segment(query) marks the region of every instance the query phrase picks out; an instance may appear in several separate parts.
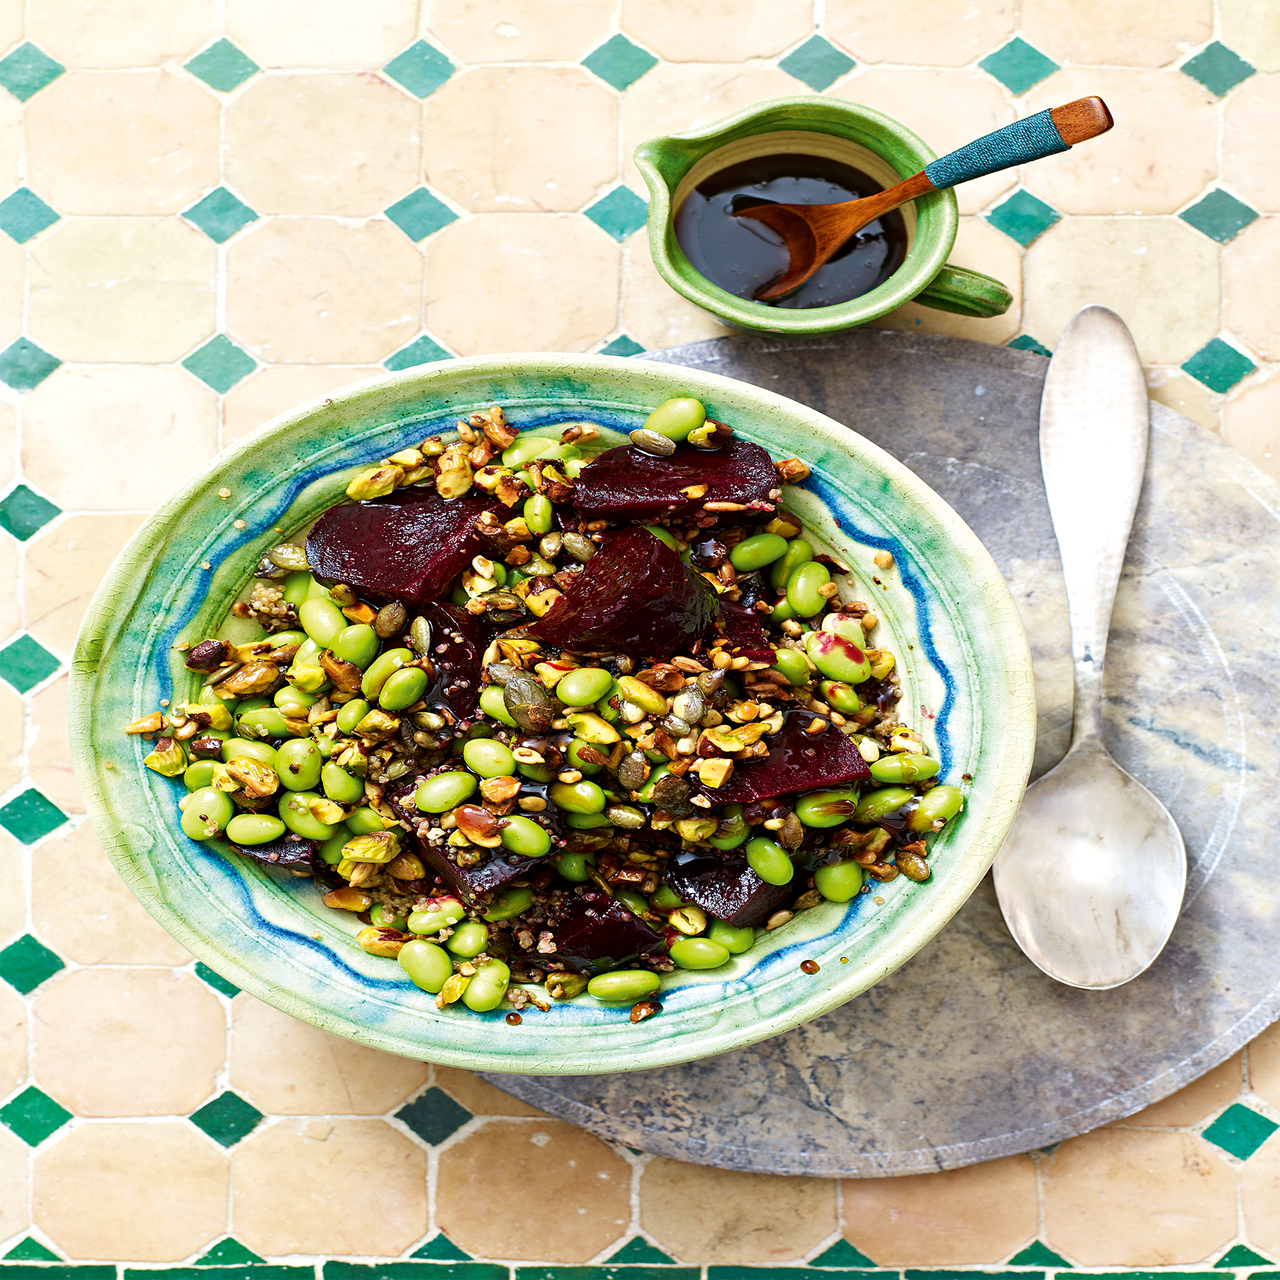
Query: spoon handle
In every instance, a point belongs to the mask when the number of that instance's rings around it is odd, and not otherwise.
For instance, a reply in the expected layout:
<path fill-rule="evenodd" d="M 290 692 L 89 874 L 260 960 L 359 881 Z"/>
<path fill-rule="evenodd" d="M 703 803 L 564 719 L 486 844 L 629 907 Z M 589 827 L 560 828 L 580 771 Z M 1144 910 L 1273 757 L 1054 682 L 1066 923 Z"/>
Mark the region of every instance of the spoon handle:
<path fill-rule="evenodd" d="M 1086 739 L 1101 739 L 1101 684 L 1111 613 L 1145 469 L 1148 441 L 1148 403 L 1141 363 L 1129 331 L 1116 313 L 1097 305 L 1081 308 L 1063 332 L 1047 372 L 1041 405 L 1040 442 L 1042 468 L 1051 517 L 1061 555 L 1070 618 L 1075 687 L 1073 746 Z"/>

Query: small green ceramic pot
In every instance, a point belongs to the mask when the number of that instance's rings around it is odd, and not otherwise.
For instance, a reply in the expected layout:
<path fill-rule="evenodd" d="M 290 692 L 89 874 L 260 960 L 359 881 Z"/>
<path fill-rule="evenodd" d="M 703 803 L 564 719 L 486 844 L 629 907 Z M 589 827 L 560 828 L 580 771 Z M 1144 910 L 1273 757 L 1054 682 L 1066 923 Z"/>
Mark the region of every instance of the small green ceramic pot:
<path fill-rule="evenodd" d="M 886 188 L 924 169 L 936 156 L 919 137 L 891 118 L 865 105 L 815 97 L 797 97 L 760 103 L 702 130 L 651 139 L 638 146 L 634 158 L 650 190 L 648 233 L 653 262 L 666 282 L 681 295 L 735 327 L 802 336 L 825 334 L 867 323 L 910 301 L 941 310 L 982 318 L 1002 314 L 1013 303 L 1009 288 L 987 275 L 946 264 L 958 229 L 958 206 L 952 190 L 935 191 L 901 208 L 910 244 L 904 263 L 889 279 L 865 294 L 839 305 L 804 309 L 777 308 L 736 297 L 697 272 L 676 241 L 673 215 L 690 191 L 710 175 L 733 164 L 760 156 L 794 153 L 834 159 L 862 170 Z"/>

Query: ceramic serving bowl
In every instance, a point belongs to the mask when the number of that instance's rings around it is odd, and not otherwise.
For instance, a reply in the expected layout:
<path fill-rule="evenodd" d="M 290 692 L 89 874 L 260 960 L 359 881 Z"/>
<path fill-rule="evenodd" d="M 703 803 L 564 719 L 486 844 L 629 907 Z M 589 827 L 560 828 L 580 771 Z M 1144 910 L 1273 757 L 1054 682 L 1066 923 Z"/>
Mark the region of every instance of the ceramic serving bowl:
<path fill-rule="evenodd" d="M 378 1049 L 465 1068 L 538 1074 L 577 1074 L 649 1068 L 714 1055 L 787 1030 L 852 998 L 902 964 L 944 926 L 985 874 L 1014 816 L 1029 770 L 1035 733 L 1031 662 L 1018 615 L 993 561 L 957 515 L 902 465 L 845 427 L 788 399 L 713 374 L 603 356 L 525 355 L 451 361 L 363 384 L 278 419 L 214 461 L 149 519 L 119 557 L 94 598 L 77 644 L 70 715 L 75 767 L 95 829 L 135 896 L 176 939 L 227 980 L 293 1016 Z M 652 407 L 672 395 L 690 395 L 776 457 L 801 456 L 813 471 L 790 503 L 816 537 L 855 569 L 853 589 L 882 618 L 874 639 L 900 656 L 904 717 L 922 730 L 950 782 L 972 777 L 966 811 L 942 831 L 931 856 L 932 880 L 921 886 L 900 877 L 847 904 L 826 903 L 800 914 L 720 970 L 678 973 L 664 981 L 661 1014 L 633 1026 L 626 1007 L 603 1006 L 586 995 L 509 1027 L 501 1011 L 477 1015 L 457 1004 L 441 1012 L 390 960 L 365 954 L 352 941 L 360 923 L 349 913 L 325 909 L 311 880 L 280 875 L 184 836 L 179 827 L 180 784 L 142 767 L 146 744 L 120 730 L 167 699 L 192 699 L 198 684 L 173 646 L 235 631 L 227 616 L 264 549 L 299 531 L 343 494 L 350 471 L 451 427 L 456 418 L 498 402 L 515 426 L 558 434 L 558 423 L 586 418 L 623 433 L 639 426 Z M 870 563 L 879 548 L 892 551 L 896 567 L 884 573 Z M 817 961 L 818 973 L 801 972 L 801 960 Z"/>

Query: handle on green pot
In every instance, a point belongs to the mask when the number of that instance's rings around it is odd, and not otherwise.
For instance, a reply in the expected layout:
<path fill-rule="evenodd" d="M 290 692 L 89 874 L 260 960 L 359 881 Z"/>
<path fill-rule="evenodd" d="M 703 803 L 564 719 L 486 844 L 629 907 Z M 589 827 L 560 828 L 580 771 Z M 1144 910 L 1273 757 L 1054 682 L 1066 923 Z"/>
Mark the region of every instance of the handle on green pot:
<path fill-rule="evenodd" d="M 946 264 L 934 278 L 913 300 L 919 303 L 940 310 L 980 318 L 988 318 L 1003 314 L 1012 305 L 1013 297 L 1009 289 L 1001 282 L 987 275 L 952 265 Z"/>

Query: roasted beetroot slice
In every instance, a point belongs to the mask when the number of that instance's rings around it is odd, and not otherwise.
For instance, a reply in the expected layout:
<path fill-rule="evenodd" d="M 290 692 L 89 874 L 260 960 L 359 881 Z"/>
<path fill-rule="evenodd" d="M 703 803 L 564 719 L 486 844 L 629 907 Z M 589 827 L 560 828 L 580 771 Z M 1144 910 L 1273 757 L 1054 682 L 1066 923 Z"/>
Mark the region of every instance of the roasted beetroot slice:
<path fill-rule="evenodd" d="M 451 604 L 434 603 L 419 610 L 431 625 L 432 635 L 430 657 L 436 672 L 436 680 L 426 696 L 428 706 L 445 708 L 460 720 L 470 719 L 477 707 L 482 669 L 481 659 L 494 632 L 488 623 Z"/>
<path fill-rule="evenodd" d="M 720 804 L 752 802 L 788 794 L 867 781 L 871 777 L 867 765 L 853 742 L 830 723 L 821 732 L 809 733 L 807 727 L 820 717 L 809 711 L 797 709 L 787 713 L 781 731 L 765 740 L 771 748 L 768 757 L 738 764 L 726 784 L 720 788 L 706 791 Z"/>
<path fill-rule="evenodd" d="M 583 653 L 619 651 L 632 656 L 666 660 L 703 634 L 718 609 L 716 597 L 706 581 L 663 542 L 642 528 L 606 534 L 600 548 L 545 616 L 521 628 L 518 634 Z"/>
<path fill-rule="evenodd" d="M 733 524 L 771 520 L 776 506 L 768 495 L 781 484 L 768 453 L 760 446 L 735 439 L 722 449 L 708 451 L 681 444 L 669 457 L 656 457 L 628 445 L 603 452 L 583 470 L 575 485 L 574 503 L 582 518 L 618 521 L 642 521 L 670 515 L 691 515 L 708 502 L 727 502 L 745 505 L 746 510 L 718 513 L 729 516 Z M 681 491 L 693 485 L 707 485 L 706 494 L 691 499 Z"/>
<path fill-rule="evenodd" d="M 643 954 L 660 954 L 667 950 L 664 937 L 633 914 L 618 901 L 599 891 L 590 891 L 574 898 L 559 916 L 542 927 L 551 933 L 556 951 L 527 953 L 526 960 L 544 970 L 559 967 L 580 972 L 605 968 Z"/>
<path fill-rule="evenodd" d="M 432 488 L 412 485 L 376 499 L 333 507 L 320 517 L 306 539 L 306 555 L 316 577 L 327 583 L 342 582 L 351 586 L 357 594 L 373 600 L 395 600 L 422 605 L 441 597 L 451 580 L 484 548 L 473 527 L 475 519 L 484 511 L 503 509 L 499 500 L 484 495 L 445 500 Z"/>
<path fill-rule="evenodd" d="M 676 855 L 668 869 L 667 878 L 672 888 L 685 899 L 693 902 L 709 914 L 734 927 L 759 926 L 776 911 L 788 905 L 804 883 L 779 886 L 767 884 L 749 866 L 744 857 L 732 852 L 715 855 L 686 851 Z"/>
<path fill-rule="evenodd" d="M 252 846 L 244 846 L 232 843 L 231 847 L 239 854 L 246 858 L 266 866 L 284 869 L 311 872 L 319 846 L 317 842 L 290 833 L 267 844 Z"/>
<path fill-rule="evenodd" d="M 731 655 L 744 657 L 751 662 L 766 662 L 773 665 L 776 654 L 761 623 L 759 614 L 741 604 L 726 600 L 721 602 L 720 627 L 728 642 L 726 646 Z"/>

